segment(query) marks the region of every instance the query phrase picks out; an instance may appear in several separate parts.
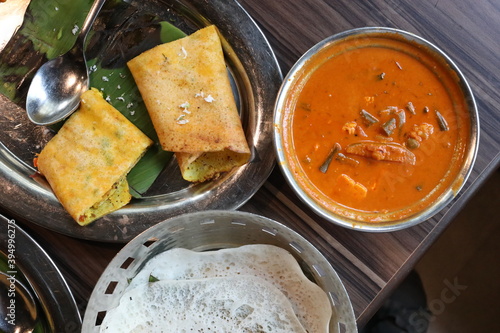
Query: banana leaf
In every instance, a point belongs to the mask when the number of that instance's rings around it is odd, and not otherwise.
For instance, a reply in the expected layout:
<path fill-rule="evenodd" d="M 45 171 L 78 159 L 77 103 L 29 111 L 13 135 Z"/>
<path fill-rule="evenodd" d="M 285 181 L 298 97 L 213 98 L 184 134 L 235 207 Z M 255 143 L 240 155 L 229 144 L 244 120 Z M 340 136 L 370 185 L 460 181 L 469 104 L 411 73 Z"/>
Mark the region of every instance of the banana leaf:
<path fill-rule="evenodd" d="M 77 27 L 81 26 L 92 3 L 92 0 L 73 1 L 69 0 L 32 0 L 26 12 L 22 26 L 7 45 L 0 55 L 0 76 L 1 83 L 0 92 L 16 103 L 24 104 L 20 99 L 25 96 L 25 91 L 18 91 L 21 87 L 25 89 L 36 69 L 47 60 L 54 58 L 70 49 L 76 39 Z"/>
<path fill-rule="evenodd" d="M 87 39 L 86 54 L 90 75 L 90 86 L 100 90 L 108 102 L 124 115 L 155 142 L 145 155 L 131 171 L 127 179 L 133 196 L 138 197 L 146 193 L 171 158 L 173 153 L 163 151 L 158 143 L 158 139 L 142 99 L 133 78 L 126 65 L 127 61 L 139 54 L 159 44 L 168 42 L 186 36 L 183 32 L 164 18 L 158 16 L 154 11 L 148 12 L 122 0 L 110 0 L 105 3 Z M 22 26 L 0 54 L 0 92 L 20 106 L 25 108 L 25 100 L 30 81 L 38 68 L 45 62 L 69 50 L 75 41 L 81 25 L 93 1 L 89 0 L 32 0 L 27 10 L 24 22 Z M 57 131 L 57 126 L 51 128 Z"/>

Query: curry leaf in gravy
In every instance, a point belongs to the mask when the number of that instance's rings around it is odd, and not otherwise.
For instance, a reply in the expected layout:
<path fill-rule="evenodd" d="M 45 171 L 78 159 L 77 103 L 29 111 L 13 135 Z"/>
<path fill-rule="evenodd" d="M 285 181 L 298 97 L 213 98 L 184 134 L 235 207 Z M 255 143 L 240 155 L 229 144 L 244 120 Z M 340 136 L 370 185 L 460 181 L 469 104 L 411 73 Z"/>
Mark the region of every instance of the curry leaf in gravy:
<path fill-rule="evenodd" d="M 447 122 L 443 116 L 442 116 L 440 112 L 436 110 L 436 115 L 439 127 L 441 131 L 448 131 L 449 129 L 448 123 Z"/>
<path fill-rule="evenodd" d="M 368 137 L 368 136 L 365 132 L 361 126 L 357 125 L 356 128 L 356 135 L 358 135 L 364 137 Z"/>
<path fill-rule="evenodd" d="M 395 118 L 391 118 L 390 120 L 385 123 L 381 126 L 384 132 L 387 136 L 391 136 L 396 128 L 397 127 L 396 120 Z"/>
<path fill-rule="evenodd" d="M 339 143 L 335 143 L 333 147 L 330 151 L 326 159 L 323 164 L 319 168 L 322 173 L 326 173 L 332 161 L 335 156 L 341 149 L 341 147 Z"/>
<path fill-rule="evenodd" d="M 361 118 L 362 117 L 365 124 L 365 125 L 370 126 L 374 124 L 379 122 L 379 120 L 374 116 L 365 110 L 364 109 L 360 111 Z"/>

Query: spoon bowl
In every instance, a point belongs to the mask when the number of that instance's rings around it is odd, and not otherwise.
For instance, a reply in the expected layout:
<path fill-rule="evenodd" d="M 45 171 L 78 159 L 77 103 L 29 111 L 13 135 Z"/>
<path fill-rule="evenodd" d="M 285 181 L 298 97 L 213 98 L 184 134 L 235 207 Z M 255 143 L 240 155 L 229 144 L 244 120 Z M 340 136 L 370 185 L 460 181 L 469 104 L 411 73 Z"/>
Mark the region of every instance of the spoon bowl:
<path fill-rule="evenodd" d="M 28 93 L 26 106 L 29 119 L 34 123 L 38 125 L 47 125 L 55 123 L 67 117 L 78 108 L 81 94 L 89 88 L 89 82 L 88 71 L 83 53 L 78 43 L 75 48 L 69 52 L 59 57 L 45 63 L 37 72 L 30 86 Z"/>
<path fill-rule="evenodd" d="M 83 24 L 74 46 L 66 53 L 58 57 L 47 62 L 39 68 L 32 81 L 28 91 L 26 103 L 26 109 L 29 120 L 38 125 L 48 125 L 53 124 L 66 118 L 79 107 L 80 99 L 83 92 L 89 89 L 89 81 L 88 70 L 84 53 L 84 48 L 86 37 L 105 0 L 95 0 Z"/>

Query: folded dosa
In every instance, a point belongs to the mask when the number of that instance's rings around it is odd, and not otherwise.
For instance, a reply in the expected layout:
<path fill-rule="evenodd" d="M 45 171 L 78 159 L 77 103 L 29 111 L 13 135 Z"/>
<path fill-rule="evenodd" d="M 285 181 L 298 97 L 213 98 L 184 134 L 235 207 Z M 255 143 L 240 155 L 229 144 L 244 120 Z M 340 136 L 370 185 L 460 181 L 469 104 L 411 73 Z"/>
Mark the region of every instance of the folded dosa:
<path fill-rule="evenodd" d="M 71 216 L 81 225 L 85 225 L 100 217 L 124 206 L 131 200 L 126 175 L 153 142 L 118 111 L 104 100 L 100 92 L 94 89 L 83 93 L 80 108 L 64 124 L 59 131 L 47 144 L 37 158 L 37 166 L 39 171 L 47 180 L 58 199 Z"/>
<path fill-rule="evenodd" d="M 250 156 L 250 151 L 246 140 L 230 83 L 219 36 L 215 26 L 208 26 L 184 38 L 154 47 L 129 61 L 128 66 L 132 73 L 149 113 L 163 150 L 175 152 L 183 177 L 189 181 L 204 181 L 217 176 L 222 172 L 228 171 L 247 162 Z"/>

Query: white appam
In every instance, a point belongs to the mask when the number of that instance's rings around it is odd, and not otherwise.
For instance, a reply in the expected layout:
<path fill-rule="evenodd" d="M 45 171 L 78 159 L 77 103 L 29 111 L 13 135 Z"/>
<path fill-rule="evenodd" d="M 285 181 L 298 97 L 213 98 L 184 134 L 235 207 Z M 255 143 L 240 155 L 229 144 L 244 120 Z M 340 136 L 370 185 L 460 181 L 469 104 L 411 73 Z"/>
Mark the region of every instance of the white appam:
<path fill-rule="evenodd" d="M 261 278 L 248 276 L 219 278 L 184 280 L 163 280 L 139 285 L 129 290 L 121 297 L 119 305 L 107 313 L 101 325 L 101 332 L 144 332 L 153 333 L 168 332 L 185 333 L 189 332 L 208 333 L 218 332 L 223 333 L 271 332 L 276 333 L 306 333 L 295 315 L 290 303 L 286 297 L 275 287 Z"/>
<path fill-rule="evenodd" d="M 223 249 L 215 251 L 198 252 L 181 248 L 172 249 L 159 254 L 150 260 L 132 280 L 128 289 L 133 289 L 138 285 L 146 283 L 151 275 L 160 280 L 180 280 L 223 277 L 248 276 L 257 276 L 274 285 L 285 294 L 290 301 L 295 313 L 307 332 L 312 333 L 328 332 L 330 319 L 332 315 L 332 309 L 327 295 L 321 288 L 306 277 L 295 258 L 287 251 L 277 246 L 261 244 L 254 244 L 233 248 Z"/>

